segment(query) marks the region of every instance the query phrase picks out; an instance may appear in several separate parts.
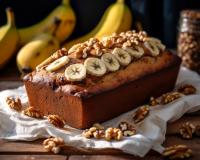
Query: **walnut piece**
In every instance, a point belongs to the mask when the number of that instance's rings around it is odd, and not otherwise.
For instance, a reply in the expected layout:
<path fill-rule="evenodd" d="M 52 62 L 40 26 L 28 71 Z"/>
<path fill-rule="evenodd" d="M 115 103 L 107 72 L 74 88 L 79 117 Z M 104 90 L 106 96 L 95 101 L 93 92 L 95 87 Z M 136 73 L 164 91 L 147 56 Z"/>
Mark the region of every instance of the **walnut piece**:
<path fill-rule="evenodd" d="M 186 95 L 195 94 L 196 93 L 196 89 L 193 85 L 187 84 L 185 85 L 184 85 L 179 88 L 178 87 L 178 92 L 179 92 Z"/>
<path fill-rule="evenodd" d="M 155 106 L 159 104 L 159 102 L 157 98 L 151 97 L 150 98 L 149 105 L 151 106 Z"/>
<path fill-rule="evenodd" d="M 48 115 L 47 117 L 48 121 L 56 127 L 61 128 L 63 128 L 65 124 L 64 121 L 60 116 L 56 115 Z"/>
<path fill-rule="evenodd" d="M 191 157 L 192 153 L 192 150 L 190 149 L 185 145 L 173 145 L 175 146 L 171 146 L 166 148 L 165 149 L 162 154 L 164 157 L 168 157 L 170 159 L 184 159 L 190 157 Z"/>
<path fill-rule="evenodd" d="M 181 136 L 183 137 L 181 138 L 190 139 L 191 139 L 195 131 L 195 127 L 192 123 L 188 122 L 187 122 L 183 124 L 179 131 Z"/>
<path fill-rule="evenodd" d="M 105 140 L 109 141 L 113 139 L 114 140 L 121 140 L 123 138 L 123 134 L 121 130 L 118 128 L 113 128 L 109 127 L 111 128 L 107 128 L 105 132 Z"/>
<path fill-rule="evenodd" d="M 46 151 L 47 150 L 49 152 L 54 152 L 52 153 L 58 154 L 61 150 L 61 149 L 64 145 L 64 140 L 62 138 L 58 137 L 53 137 L 51 138 L 47 138 L 47 139 L 43 141 L 43 145 Z"/>
<path fill-rule="evenodd" d="M 43 117 L 39 111 L 34 108 L 34 107 L 31 106 L 21 112 L 23 113 L 23 114 L 30 117 L 35 118 L 43 118 Z"/>
<path fill-rule="evenodd" d="M 105 134 L 104 130 L 102 129 L 100 129 L 96 127 L 92 127 L 88 129 L 87 129 L 82 132 L 82 136 L 86 138 L 96 138 L 97 139 L 104 138 Z"/>
<path fill-rule="evenodd" d="M 200 137 L 200 125 L 196 125 L 195 134 Z"/>
<path fill-rule="evenodd" d="M 181 97 L 181 94 L 178 92 L 170 92 L 172 93 L 167 93 L 162 95 L 161 98 L 161 103 L 163 104 L 167 104 Z"/>
<path fill-rule="evenodd" d="M 119 128 L 123 133 L 123 137 L 124 136 L 128 137 L 126 136 L 132 136 L 136 134 L 136 128 L 132 125 L 125 121 L 122 121 L 121 123 L 120 121 Z"/>
<path fill-rule="evenodd" d="M 137 110 L 134 114 L 133 117 L 134 122 L 137 123 L 138 123 L 145 119 L 145 118 L 149 113 L 149 106 L 145 105 L 143 106 L 142 106 L 138 109 Z"/>
<path fill-rule="evenodd" d="M 18 98 L 11 97 L 7 97 L 6 100 L 6 102 L 10 108 L 16 110 L 17 111 L 21 111 L 22 107 L 22 106 L 20 98 L 16 97 Z"/>

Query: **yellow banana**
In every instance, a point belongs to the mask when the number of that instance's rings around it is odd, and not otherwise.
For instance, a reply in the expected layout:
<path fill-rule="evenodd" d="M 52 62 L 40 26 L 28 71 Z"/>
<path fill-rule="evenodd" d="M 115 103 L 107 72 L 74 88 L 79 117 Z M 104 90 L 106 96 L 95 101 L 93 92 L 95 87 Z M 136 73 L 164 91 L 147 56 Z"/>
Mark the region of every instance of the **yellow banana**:
<path fill-rule="evenodd" d="M 60 48 L 58 40 L 51 35 L 47 33 L 41 33 L 41 34 L 37 36 L 32 40 L 20 49 L 20 51 L 18 52 L 16 60 L 17 62 L 18 69 L 23 73 L 27 73 L 35 69 L 35 67 L 47 58 L 53 53 Z"/>
<path fill-rule="evenodd" d="M 117 0 L 116 3 L 113 4 L 108 7 L 98 25 L 89 33 L 81 37 L 66 43 L 64 45 L 65 48 L 68 49 L 72 46 L 77 43 L 80 43 L 85 41 L 92 37 L 100 38 L 107 35 L 110 35 L 115 32 L 118 33 L 129 30 L 131 28 L 132 20 L 132 16 L 129 8 L 125 5 L 124 0 Z"/>
<path fill-rule="evenodd" d="M 11 8 L 7 8 L 6 10 L 7 18 L 7 24 L 1 27 L 0 30 L 0 69 L 7 63 L 14 54 L 15 52 L 18 47 L 19 40 L 19 36 L 17 30 L 15 26 L 14 14 Z"/>
<path fill-rule="evenodd" d="M 58 24 L 57 29 L 55 33 L 50 33 L 52 34 L 60 41 L 58 42 L 62 42 L 68 37 L 69 37 L 73 30 L 75 26 L 76 20 L 75 14 L 70 5 L 69 4 L 69 0 L 62 0 L 62 4 L 60 5 L 56 8 L 44 19 L 40 22 L 32 26 L 24 28 L 19 29 L 20 40 L 20 44 L 22 45 L 30 41 L 36 35 L 46 31 L 49 32 L 51 32 L 51 27 L 53 21 L 54 23 L 55 19 L 59 21 L 61 22 L 59 23 Z"/>

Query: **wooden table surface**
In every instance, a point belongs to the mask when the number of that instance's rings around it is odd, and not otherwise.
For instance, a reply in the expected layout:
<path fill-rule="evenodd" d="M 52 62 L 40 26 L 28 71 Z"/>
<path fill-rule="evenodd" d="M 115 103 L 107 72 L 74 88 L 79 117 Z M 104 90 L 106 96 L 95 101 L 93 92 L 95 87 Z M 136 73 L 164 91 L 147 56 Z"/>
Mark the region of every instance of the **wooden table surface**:
<path fill-rule="evenodd" d="M 0 140 L 0 160 L 24 160 L 28 159 L 35 160 L 35 159 L 42 160 L 49 160 L 47 159 L 56 160 L 84 160 L 82 159 L 97 160 L 103 159 L 110 160 L 138 160 L 142 159 L 147 160 L 159 160 L 164 158 L 154 151 L 150 151 L 144 158 L 137 157 L 120 152 L 122 151 L 114 150 L 91 151 L 83 150 L 79 150 L 75 148 L 69 147 L 65 147 L 64 151 L 60 155 L 56 155 L 46 152 L 41 144 L 43 140 L 39 140 L 32 142 L 9 142 L 5 140 Z M 195 160 L 199 159 L 200 155 L 200 137 L 195 137 L 191 140 L 185 140 L 179 137 L 179 128 L 184 122 L 189 121 L 195 124 L 200 124 L 200 112 L 193 113 L 184 115 L 181 119 L 175 122 L 168 124 L 166 140 L 163 145 L 168 146 L 176 144 L 185 144 L 189 146 L 193 151 L 193 157 L 189 159 Z M 7 69 L 0 72 L 0 90 L 8 89 L 9 88 L 14 88 L 23 84 L 19 77 L 21 76 L 14 67 L 7 67 Z"/>

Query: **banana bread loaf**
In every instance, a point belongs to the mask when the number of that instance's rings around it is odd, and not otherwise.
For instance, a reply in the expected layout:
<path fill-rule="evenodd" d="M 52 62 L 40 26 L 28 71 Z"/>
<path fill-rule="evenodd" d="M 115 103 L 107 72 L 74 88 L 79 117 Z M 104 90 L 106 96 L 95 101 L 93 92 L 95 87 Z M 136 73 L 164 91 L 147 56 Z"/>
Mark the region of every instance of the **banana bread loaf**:
<path fill-rule="evenodd" d="M 175 84 L 181 60 L 164 47 L 161 41 L 155 38 L 147 36 L 145 32 L 128 31 L 128 32 L 117 34 L 100 39 L 92 38 L 85 42 L 76 45 L 68 50 L 64 49 L 59 50 L 46 60 L 36 67 L 36 70 L 24 77 L 24 81 L 29 100 L 30 105 L 41 111 L 45 115 L 52 114 L 56 114 L 62 117 L 68 125 L 77 128 L 86 128 L 97 122 L 102 122 L 132 109 L 137 106 L 142 104 L 152 96 L 158 96 L 173 89 Z"/>

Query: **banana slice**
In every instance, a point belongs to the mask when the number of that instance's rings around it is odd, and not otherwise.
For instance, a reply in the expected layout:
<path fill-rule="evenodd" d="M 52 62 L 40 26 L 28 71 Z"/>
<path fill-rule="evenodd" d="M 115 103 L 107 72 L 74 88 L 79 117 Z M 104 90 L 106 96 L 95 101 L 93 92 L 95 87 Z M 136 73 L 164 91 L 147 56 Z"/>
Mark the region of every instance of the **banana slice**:
<path fill-rule="evenodd" d="M 164 49 L 165 51 L 166 46 L 163 44 L 162 43 L 159 39 L 152 37 L 147 38 L 148 41 L 150 41 L 156 45 L 159 49 L 163 51 Z"/>
<path fill-rule="evenodd" d="M 60 58 L 49 64 L 46 68 L 46 70 L 51 72 L 57 70 L 65 65 L 69 63 L 69 57 L 68 56 L 64 56 Z"/>
<path fill-rule="evenodd" d="M 113 50 L 113 54 L 114 54 L 116 58 L 122 66 L 124 66 L 128 65 L 131 61 L 131 56 L 128 54 L 130 53 L 128 53 L 124 50 L 120 48 L 116 48 Z"/>
<path fill-rule="evenodd" d="M 141 58 L 144 54 L 144 49 L 143 48 L 139 46 L 135 46 L 134 48 L 126 47 L 122 48 L 129 53 L 132 57 L 137 58 Z"/>
<path fill-rule="evenodd" d="M 106 53 L 102 55 L 101 59 L 104 63 L 108 71 L 109 71 L 113 72 L 118 70 L 120 66 L 119 62 L 117 60 L 113 54 L 109 53 Z"/>
<path fill-rule="evenodd" d="M 105 65 L 100 59 L 96 58 L 87 58 L 84 63 L 84 65 L 87 71 L 87 73 L 95 76 L 101 76 L 105 74 L 106 72 L 106 67 Z"/>
<path fill-rule="evenodd" d="M 65 71 L 65 78 L 66 76 L 67 80 L 72 81 L 80 81 L 84 79 L 85 79 L 86 75 L 86 69 L 84 65 L 82 64 L 73 64 L 69 66 L 68 66 Z"/>
<path fill-rule="evenodd" d="M 157 46 L 154 42 L 150 41 L 145 41 L 144 44 L 145 47 L 150 51 L 152 56 L 158 56 L 159 54 L 159 50 Z"/>

